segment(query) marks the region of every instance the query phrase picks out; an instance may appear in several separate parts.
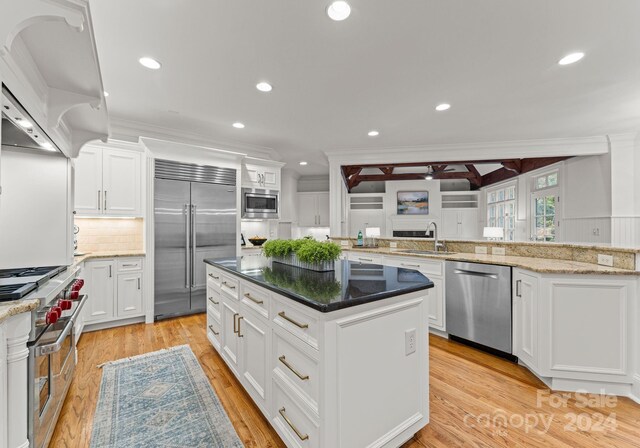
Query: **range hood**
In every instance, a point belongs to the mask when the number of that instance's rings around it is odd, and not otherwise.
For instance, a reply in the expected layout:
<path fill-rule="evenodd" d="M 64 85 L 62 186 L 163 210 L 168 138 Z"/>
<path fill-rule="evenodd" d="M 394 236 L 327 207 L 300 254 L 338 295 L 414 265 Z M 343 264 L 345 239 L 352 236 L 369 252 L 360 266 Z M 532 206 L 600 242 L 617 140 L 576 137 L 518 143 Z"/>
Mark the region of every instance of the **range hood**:
<path fill-rule="evenodd" d="M 1 105 L 2 126 L 1 137 L 1 145 L 7 147 L 18 148 L 30 150 L 41 151 L 49 153 L 62 153 L 59 149 L 4 85 L 3 85 L 0 99 Z"/>

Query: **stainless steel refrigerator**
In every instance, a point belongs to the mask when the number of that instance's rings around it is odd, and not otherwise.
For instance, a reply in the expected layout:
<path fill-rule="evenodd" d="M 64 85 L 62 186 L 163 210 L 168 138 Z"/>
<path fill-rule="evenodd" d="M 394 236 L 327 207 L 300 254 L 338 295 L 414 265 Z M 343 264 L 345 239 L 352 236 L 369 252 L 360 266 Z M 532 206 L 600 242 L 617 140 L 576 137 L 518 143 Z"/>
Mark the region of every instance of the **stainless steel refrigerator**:
<path fill-rule="evenodd" d="M 237 240 L 236 229 L 237 202 L 236 187 L 236 170 L 168 161 L 157 159 L 155 163 L 154 197 L 155 275 L 155 303 L 154 310 L 155 320 L 206 311 L 206 270 L 203 260 L 207 258 L 235 257 Z"/>

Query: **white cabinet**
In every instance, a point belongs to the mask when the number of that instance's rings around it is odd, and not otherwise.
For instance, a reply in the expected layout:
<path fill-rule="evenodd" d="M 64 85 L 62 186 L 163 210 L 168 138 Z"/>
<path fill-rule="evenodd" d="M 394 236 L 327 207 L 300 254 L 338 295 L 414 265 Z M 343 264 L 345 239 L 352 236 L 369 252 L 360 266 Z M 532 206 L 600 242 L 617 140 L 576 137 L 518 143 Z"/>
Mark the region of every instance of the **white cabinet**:
<path fill-rule="evenodd" d="M 301 227 L 329 227 L 329 192 L 312 192 L 308 193 L 298 193 L 298 225 Z"/>
<path fill-rule="evenodd" d="M 265 319 L 259 317 L 252 312 L 245 306 L 242 306 L 242 313 L 238 318 L 238 329 L 237 336 L 240 341 L 240 371 L 245 387 L 257 404 L 265 410 L 267 409 L 267 384 L 270 374 L 267 361 L 268 351 L 268 341 L 270 333 L 270 329 Z"/>
<path fill-rule="evenodd" d="M 349 235 L 355 237 L 361 230 L 366 237 L 365 228 L 375 227 L 379 228 L 381 237 L 385 235 L 386 221 L 386 217 L 384 209 L 384 196 L 379 194 L 348 194 L 348 207 Z"/>
<path fill-rule="evenodd" d="M 539 364 L 538 331 L 539 282 L 538 278 L 518 269 L 514 269 L 512 278 L 513 282 L 513 325 L 512 329 L 513 333 L 513 354 L 533 370 L 537 370 Z"/>
<path fill-rule="evenodd" d="M 442 213 L 440 233 L 439 236 L 444 239 L 473 239 L 479 237 L 478 209 L 443 209 Z"/>
<path fill-rule="evenodd" d="M 240 304 L 236 301 L 223 296 L 221 306 L 221 329 L 222 337 L 221 343 L 222 349 L 221 354 L 235 374 L 238 375 L 238 367 L 239 361 L 238 357 L 239 347 L 239 341 L 236 334 L 237 324 L 237 317 L 240 315 L 239 310 Z"/>
<path fill-rule="evenodd" d="M 81 152 L 75 163 L 75 212 L 81 216 L 142 216 L 142 188 L 141 153 L 130 150 L 86 146 Z"/>
<path fill-rule="evenodd" d="M 89 296 L 84 308 L 84 320 L 86 324 L 90 323 L 109 320 L 113 319 L 114 315 L 115 281 L 114 277 L 115 271 L 115 264 L 113 260 L 86 261 L 83 275 L 85 280 L 84 293 Z"/>
<path fill-rule="evenodd" d="M 281 184 L 281 167 L 285 164 L 278 162 L 257 159 L 247 158 L 245 163 L 243 163 L 242 174 L 242 187 L 272 190 L 280 190 Z"/>
<path fill-rule="evenodd" d="M 107 323 L 129 318 L 144 316 L 143 275 L 143 262 L 141 258 L 119 258 L 117 259 L 99 259 L 86 261 L 84 266 L 83 277 L 86 282 L 82 292 L 89 296 L 84 308 L 82 317 L 85 324 L 90 325 L 100 323 Z"/>

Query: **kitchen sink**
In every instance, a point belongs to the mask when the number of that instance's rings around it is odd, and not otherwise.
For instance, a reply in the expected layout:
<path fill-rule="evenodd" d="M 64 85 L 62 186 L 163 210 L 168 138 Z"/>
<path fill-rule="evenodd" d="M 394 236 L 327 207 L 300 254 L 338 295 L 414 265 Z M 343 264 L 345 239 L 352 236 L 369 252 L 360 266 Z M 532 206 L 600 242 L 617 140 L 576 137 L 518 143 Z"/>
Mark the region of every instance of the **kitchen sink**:
<path fill-rule="evenodd" d="M 401 252 L 414 254 L 433 255 L 448 255 L 455 254 L 455 252 L 440 251 L 422 250 L 413 250 L 407 249 L 409 250 L 402 250 L 397 252 Z"/>

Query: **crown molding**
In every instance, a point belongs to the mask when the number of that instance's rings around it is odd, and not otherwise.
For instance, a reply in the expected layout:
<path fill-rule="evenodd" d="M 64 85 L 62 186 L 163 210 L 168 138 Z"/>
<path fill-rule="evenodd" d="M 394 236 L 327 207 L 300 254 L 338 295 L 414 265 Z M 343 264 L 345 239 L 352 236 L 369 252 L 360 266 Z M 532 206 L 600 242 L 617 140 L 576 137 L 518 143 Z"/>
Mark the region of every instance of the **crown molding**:
<path fill-rule="evenodd" d="M 255 145 L 251 145 L 235 142 L 230 142 L 220 141 L 205 135 L 159 126 L 148 123 L 125 119 L 111 115 L 111 123 L 112 137 L 119 140 L 132 141 L 136 141 L 140 138 L 147 137 L 153 139 L 193 145 L 201 147 L 231 152 L 237 152 L 242 153 L 248 156 L 265 159 L 280 160 L 281 158 L 280 154 L 272 148 Z"/>
<path fill-rule="evenodd" d="M 324 151 L 330 162 L 344 164 L 355 164 L 388 163 L 392 157 L 394 163 L 403 163 L 445 160 L 450 161 L 476 159 L 527 158 L 596 155 L 609 153 L 609 141 L 607 136 L 588 137 L 492 142 L 453 144 L 430 145 L 411 147 L 391 147 L 370 149 L 360 148 L 347 148 Z"/>

